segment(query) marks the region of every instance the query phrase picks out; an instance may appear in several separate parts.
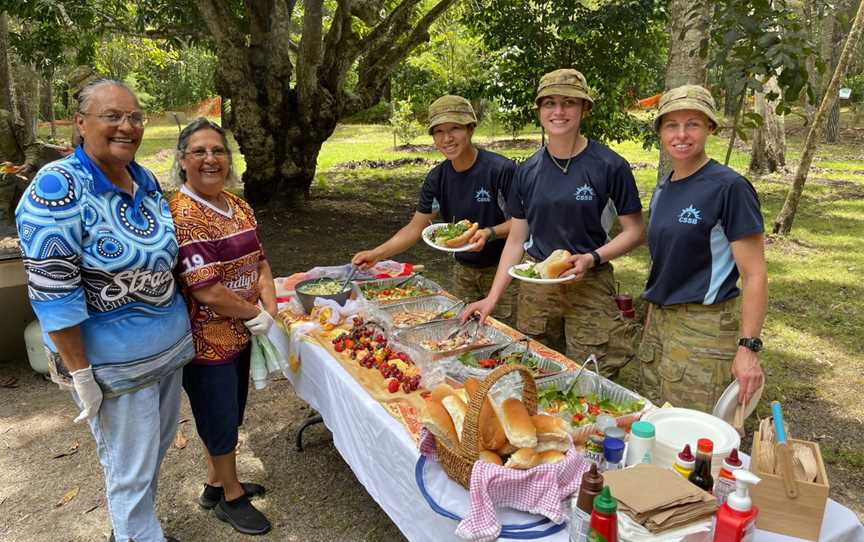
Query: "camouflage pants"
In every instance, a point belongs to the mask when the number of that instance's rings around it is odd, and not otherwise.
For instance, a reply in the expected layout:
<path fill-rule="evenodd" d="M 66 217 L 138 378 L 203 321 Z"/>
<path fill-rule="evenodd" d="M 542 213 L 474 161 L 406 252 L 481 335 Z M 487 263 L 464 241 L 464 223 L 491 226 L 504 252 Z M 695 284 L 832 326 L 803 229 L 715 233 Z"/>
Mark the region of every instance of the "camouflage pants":
<path fill-rule="evenodd" d="M 641 393 L 659 405 L 668 402 L 675 406 L 710 412 L 726 387 L 731 381 L 731 363 L 736 353 L 739 330 L 739 305 L 738 298 L 714 305 L 685 304 L 663 307 L 651 304 L 649 308 L 642 340 L 638 352 L 640 364 Z"/>
<path fill-rule="evenodd" d="M 491 288 L 496 273 L 497 267 L 475 268 L 456 263 L 454 274 L 457 296 L 469 303 L 485 298 Z M 505 291 L 491 315 L 497 319 L 509 325 L 514 325 L 514 292 L 518 286 L 511 284 Z"/>
<path fill-rule="evenodd" d="M 616 378 L 620 369 L 632 360 L 640 326 L 635 321 L 622 319 L 614 299 L 615 283 L 612 265 L 607 264 L 590 269 L 582 280 L 572 281 L 551 285 L 543 285 L 521 282 L 519 291 L 517 328 L 522 332 L 556 350 L 563 351 L 565 346 L 567 357 L 581 364 L 591 353 L 597 357 L 601 373 L 608 378 Z"/>

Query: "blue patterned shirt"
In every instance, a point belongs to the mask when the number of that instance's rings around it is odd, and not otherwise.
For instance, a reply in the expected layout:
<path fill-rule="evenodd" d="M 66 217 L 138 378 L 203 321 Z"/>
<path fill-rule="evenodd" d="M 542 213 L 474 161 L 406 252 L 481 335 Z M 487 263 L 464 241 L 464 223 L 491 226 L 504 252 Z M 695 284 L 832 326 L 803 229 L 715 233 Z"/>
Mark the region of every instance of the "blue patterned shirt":
<path fill-rule="evenodd" d="M 195 355 L 186 308 L 172 275 L 179 251 L 168 205 L 152 173 L 134 162 L 127 167 L 135 184 L 134 196 L 121 192 L 79 146 L 72 155 L 42 167 L 16 208 L 16 219 L 28 281 L 28 294 L 43 331 L 43 340 L 52 354 L 58 352 L 48 333 L 80 325 L 86 355 L 105 394 L 111 396 L 139 389 L 184 365 Z M 51 375 L 67 384 L 68 373 L 54 354 Z"/>

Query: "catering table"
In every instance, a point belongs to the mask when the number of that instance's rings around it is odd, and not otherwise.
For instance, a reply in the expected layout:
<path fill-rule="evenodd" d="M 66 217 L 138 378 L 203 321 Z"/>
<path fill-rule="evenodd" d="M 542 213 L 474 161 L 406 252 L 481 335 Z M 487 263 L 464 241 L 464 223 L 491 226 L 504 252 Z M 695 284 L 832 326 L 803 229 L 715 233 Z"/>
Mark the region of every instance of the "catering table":
<path fill-rule="evenodd" d="M 440 542 L 461 540 L 453 534 L 458 523 L 433 511 L 415 483 L 415 469 L 419 456 L 415 442 L 402 425 L 365 391 L 361 385 L 322 347 L 312 340 L 299 342 L 300 369 L 288 374 L 297 395 L 319 412 L 332 435 L 336 448 L 369 493 L 410 541 Z M 426 461 L 424 478 L 428 492 L 440 506 L 462 517 L 468 513 L 468 492 L 448 478 L 436 462 Z M 852 511 L 829 499 L 819 541 L 842 542 L 864 542 L 864 528 Z M 511 510 L 499 510 L 499 520 L 506 524 L 524 524 L 536 521 L 538 517 Z M 798 539 L 757 530 L 755 539 L 760 542 L 790 542 Z M 287 354 L 287 337 L 278 330 L 271 333 L 271 339 Z M 568 542 L 569 534 L 566 529 L 540 539 L 549 542 Z M 543 530 L 553 525 L 548 523 L 534 529 Z"/>

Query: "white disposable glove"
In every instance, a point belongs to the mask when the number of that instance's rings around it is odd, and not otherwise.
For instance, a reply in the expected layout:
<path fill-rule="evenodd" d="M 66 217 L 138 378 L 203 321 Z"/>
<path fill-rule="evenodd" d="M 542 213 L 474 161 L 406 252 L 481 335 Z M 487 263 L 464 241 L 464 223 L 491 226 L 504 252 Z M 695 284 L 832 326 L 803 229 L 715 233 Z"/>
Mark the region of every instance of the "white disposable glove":
<path fill-rule="evenodd" d="M 251 319 L 244 321 L 244 325 L 248 328 L 252 335 L 259 336 L 267 335 L 274 322 L 273 318 L 267 311 L 262 309 L 257 316 Z"/>
<path fill-rule="evenodd" d="M 81 413 L 73 421 L 77 423 L 94 417 L 98 412 L 103 400 L 103 394 L 101 389 L 94 377 L 92 367 L 88 367 L 71 372 L 74 388 L 83 406 Z"/>

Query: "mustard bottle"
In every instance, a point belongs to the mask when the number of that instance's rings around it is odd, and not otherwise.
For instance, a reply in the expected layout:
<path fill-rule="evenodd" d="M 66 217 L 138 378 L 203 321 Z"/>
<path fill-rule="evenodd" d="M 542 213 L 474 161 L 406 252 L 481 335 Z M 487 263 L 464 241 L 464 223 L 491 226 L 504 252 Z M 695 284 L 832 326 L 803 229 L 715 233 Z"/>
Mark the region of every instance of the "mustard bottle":
<path fill-rule="evenodd" d="M 685 479 L 688 479 L 689 475 L 693 472 L 695 464 L 695 459 L 693 455 L 689 444 L 685 444 L 683 450 L 678 455 L 672 469 Z"/>

